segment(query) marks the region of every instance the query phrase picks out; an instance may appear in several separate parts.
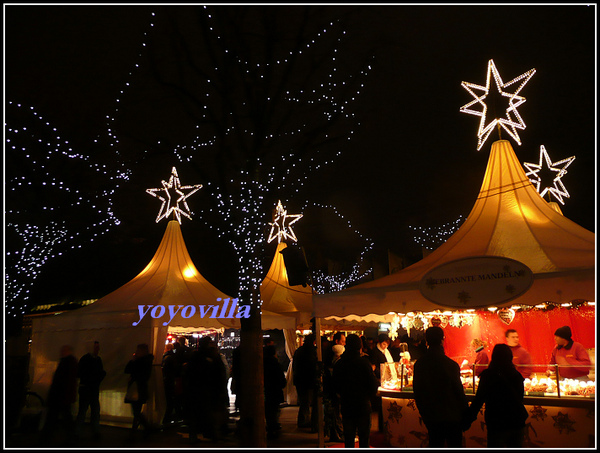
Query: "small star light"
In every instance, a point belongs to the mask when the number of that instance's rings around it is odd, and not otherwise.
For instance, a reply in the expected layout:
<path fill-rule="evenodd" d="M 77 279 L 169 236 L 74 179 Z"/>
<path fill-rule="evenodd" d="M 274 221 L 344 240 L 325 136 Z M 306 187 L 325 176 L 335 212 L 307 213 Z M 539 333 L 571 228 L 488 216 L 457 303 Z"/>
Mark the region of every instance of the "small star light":
<path fill-rule="evenodd" d="M 488 66 L 486 87 L 462 81 L 461 85 L 476 99 L 461 107 L 460 111 L 466 113 L 481 117 L 478 134 L 478 149 L 479 151 L 496 125 L 502 126 L 513 139 L 520 145 L 521 143 L 516 129 L 525 129 L 525 125 L 517 110 L 517 108 L 527 100 L 518 94 L 524 86 L 535 73 L 535 69 L 530 70 L 507 83 L 503 82 L 493 61 L 489 59 Z M 493 118 L 486 126 L 486 116 L 488 108 L 484 101 L 490 93 L 490 88 L 491 74 L 493 74 L 496 87 L 500 95 L 508 98 L 508 107 L 506 110 L 506 118 Z M 522 81 L 516 90 L 512 94 L 503 90 L 520 81 Z M 470 109 L 475 104 L 480 104 L 482 108 L 481 111 Z M 478 90 L 484 93 L 480 96 L 472 90 Z"/>
<path fill-rule="evenodd" d="M 540 147 L 540 156 L 538 164 L 530 163 L 525 163 L 523 164 L 528 171 L 526 175 L 535 186 L 538 192 L 542 197 L 548 192 L 553 195 L 560 203 L 564 205 L 563 196 L 569 198 L 570 196 L 561 180 L 561 179 L 567 172 L 566 168 L 575 160 L 575 155 L 554 163 L 553 164 L 545 148 L 542 144 Z M 545 161 L 547 169 L 556 173 L 557 173 L 553 180 L 554 184 L 554 187 L 545 187 L 540 193 L 541 182 L 541 178 L 538 173 L 543 167 L 542 161 Z"/>
<path fill-rule="evenodd" d="M 268 243 L 272 242 L 276 238 L 278 239 L 278 243 L 280 243 L 282 238 L 297 241 L 297 238 L 291 228 L 291 225 L 299 220 L 303 216 L 302 214 L 288 215 L 286 210 L 282 207 L 281 201 L 278 201 L 274 222 L 269 224 L 271 225 L 271 231 L 268 239 Z"/>
<path fill-rule="evenodd" d="M 167 218 L 173 211 L 179 223 L 181 223 L 181 214 L 191 220 L 191 212 L 187 204 L 186 199 L 202 187 L 202 184 L 194 185 L 181 186 L 179 178 L 175 167 L 173 167 L 169 182 L 162 180 L 162 188 L 151 189 L 147 189 L 146 192 L 155 197 L 159 198 L 163 202 L 156 220 L 157 224 L 163 218 Z M 178 206 L 181 202 L 185 210 L 183 210 Z"/>

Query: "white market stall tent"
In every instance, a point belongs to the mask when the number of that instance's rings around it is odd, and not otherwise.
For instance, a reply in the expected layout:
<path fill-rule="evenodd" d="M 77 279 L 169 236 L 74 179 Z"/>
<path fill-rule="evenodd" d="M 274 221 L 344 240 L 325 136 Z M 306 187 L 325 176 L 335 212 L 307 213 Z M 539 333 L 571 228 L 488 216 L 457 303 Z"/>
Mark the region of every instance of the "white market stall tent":
<path fill-rule="evenodd" d="M 333 317 L 338 320 L 351 315 L 360 318 L 370 314 L 381 315 L 419 311 L 445 310 L 456 305 L 440 303 L 424 296 L 421 290 L 428 275 L 437 268 L 452 262 L 475 258 L 494 259 L 498 257 L 517 261 L 530 269 L 533 278 L 529 289 L 516 297 L 494 305 L 500 307 L 515 304 L 531 305 L 547 301 L 562 303 L 578 300 L 595 301 L 596 270 L 595 265 L 595 234 L 565 217 L 540 196 L 526 175 L 510 143 L 504 139 L 493 143 L 481 189 L 470 214 L 458 230 L 442 245 L 420 261 L 396 273 L 334 293 L 314 296 L 314 314 L 322 318 Z"/>
<path fill-rule="evenodd" d="M 59 350 L 62 345 L 71 345 L 78 359 L 87 352 L 85 342 L 100 341 L 100 353 L 107 375 L 101 385 L 101 420 L 128 421 L 132 419 L 130 407 L 124 401 L 128 376 L 123 373 L 126 365 L 131 358 L 137 344 L 147 343 L 154 357 L 154 366 L 150 384 L 150 398 L 144 409 L 150 422 L 159 423 L 164 412 L 164 392 L 162 382 L 161 363 L 169 328 L 188 328 L 205 329 L 240 328 L 240 322 L 235 311 L 231 309 L 233 299 L 210 284 L 198 271 L 193 263 L 185 245 L 179 223 L 173 220 L 168 223 L 162 240 L 153 258 L 142 272 L 126 284 L 88 306 L 53 316 L 41 317 L 33 319 L 30 365 L 31 389 L 45 398 L 59 360 Z M 285 316 L 263 310 L 262 323 L 263 329 L 284 328 L 294 329 L 296 325 L 294 316 Z M 140 322 L 139 306 L 165 306 L 165 313 L 160 317 L 153 318 L 149 310 Z M 178 313 L 170 320 L 169 305 L 174 306 Z M 156 309 L 154 316 L 159 316 L 163 309 Z M 184 307 L 192 306 L 183 313 L 179 306 Z M 204 306 L 204 316 L 200 315 L 200 306 Z"/>
<path fill-rule="evenodd" d="M 290 285 L 282 252 L 287 246 L 284 242 L 279 242 L 272 263 L 260 286 L 263 314 L 265 310 L 279 314 L 294 317 L 296 325 L 292 328 L 277 327 L 283 329 L 285 341 L 285 350 L 290 362 L 286 375 L 287 384 L 284 390 L 286 402 L 294 406 L 297 402 L 297 395 L 292 376 L 292 361 L 296 346 L 296 327 L 309 322 L 312 315 L 313 293 L 311 286 Z"/>
<path fill-rule="evenodd" d="M 294 316 L 297 320 L 298 325 L 309 322 L 312 315 L 312 303 L 313 291 L 310 285 L 303 286 L 299 285 L 290 286 L 288 277 L 282 252 L 288 246 L 283 242 L 279 242 L 270 268 L 262 282 L 260 288 L 263 309 L 272 312 L 288 316 Z"/>

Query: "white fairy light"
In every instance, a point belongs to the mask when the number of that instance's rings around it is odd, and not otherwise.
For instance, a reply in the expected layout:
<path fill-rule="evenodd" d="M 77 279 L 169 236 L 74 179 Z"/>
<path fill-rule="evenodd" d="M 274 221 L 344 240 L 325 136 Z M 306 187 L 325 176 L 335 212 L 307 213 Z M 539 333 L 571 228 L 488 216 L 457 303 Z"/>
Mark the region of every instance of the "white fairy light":
<path fill-rule="evenodd" d="M 415 234 L 413 240 L 419 245 L 428 250 L 433 250 L 442 244 L 453 234 L 457 231 L 464 219 L 461 214 L 458 219 L 452 222 L 449 222 L 437 227 L 429 227 L 409 226 L 409 229 L 413 230 Z"/>
<path fill-rule="evenodd" d="M 298 221 L 303 216 L 302 214 L 288 215 L 280 200 L 279 200 L 277 205 L 273 223 L 269 222 L 271 229 L 267 243 L 271 243 L 276 237 L 279 244 L 283 238 L 283 240 L 289 239 L 297 243 L 297 238 L 291 227 L 291 225 Z"/>
<path fill-rule="evenodd" d="M 478 145 L 477 150 L 480 150 L 486 140 L 497 125 L 501 126 L 520 146 L 521 142 L 516 129 L 524 130 L 526 126 L 516 109 L 527 100 L 518 94 L 535 73 L 535 69 L 530 70 L 507 83 L 503 82 L 493 61 L 490 59 L 488 64 L 486 87 L 464 81 L 460 84 L 476 99 L 461 107 L 460 111 L 469 114 L 481 117 L 478 133 Z M 490 84 L 492 73 L 496 88 L 501 96 L 508 98 L 508 106 L 505 111 L 506 118 L 497 117 L 493 118 L 486 125 L 486 118 L 488 107 L 485 100 L 490 93 Z M 521 82 L 513 93 L 504 90 L 517 82 Z M 470 108 L 476 104 L 481 104 L 481 110 L 474 110 Z M 475 94 L 474 90 L 483 92 L 482 95 Z"/>
<path fill-rule="evenodd" d="M 182 186 L 175 167 L 173 167 L 171 175 L 168 182 L 161 180 L 163 188 L 147 189 L 146 192 L 162 201 L 162 204 L 156 220 L 157 224 L 161 219 L 169 217 L 172 212 L 174 214 L 181 225 L 181 214 L 191 220 L 191 212 L 186 200 L 189 197 L 201 188 L 202 184 Z M 179 208 L 180 202 L 185 210 Z M 172 197 L 172 190 L 174 194 Z"/>
<path fill-rule="evenodd" d="M 313 207 L 332 210 L 338 217 L 346 222 L 349 229 L 353 230 L 356 235 L 364 241 L 364 246 L 351 270 L 338 273 L 334 275 L 329 275 L 320 270 L 316 270 L 312 271 L 312 281 L 313 287 L 318 294 L 340 291 L 351 286 L 365 277 L 371 275 L 373 268 L 368 262 L 366 254 L 374 249 L 374 241 L 364 235 L 357 230 L 353 228 L 351 222 L 346 220 L 338 211 L 336 207 L 328 205 L 323 205 L 316 203 L 312 203 Z M 304 212 L 308 206 L 308 203 L 303 208 Z"/>
<path fill-rule="evenodd" d="M 547 193 L 552 194 L 560 203 L 564 205 L 563 197 L 569 198 L 570 196 L 565 187 L 561 179 L 567 172 L 566 168 L 575 160 L 575 155 L 553 163 L 550 158 L 545 148 L 542 144 L 540 147 L 540 155 L 538 164 L 530 163 L 523 163 L 524 167 L 528 170 L 526 174 L 531 182 L 535 185 L 538 192 L 542 197 Z M 547 168 L 551 171 L 557 173 L 553 180 L 553 187 L 547 186 L 540 192 L 541 185 L 542 181 L 538 171 L 542 170 L 543 162 L 545 162 Z"/>

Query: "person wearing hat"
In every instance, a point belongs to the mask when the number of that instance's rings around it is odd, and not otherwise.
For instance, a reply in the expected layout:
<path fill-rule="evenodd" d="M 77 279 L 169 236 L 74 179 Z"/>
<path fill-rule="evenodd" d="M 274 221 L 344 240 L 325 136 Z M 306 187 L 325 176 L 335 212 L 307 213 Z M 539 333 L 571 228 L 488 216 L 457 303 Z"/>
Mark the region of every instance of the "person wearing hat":
<path fill-rule="evenodd" d="M 564 326 L 557 329 L 554 334 L 554 338 L 556 345 L 552 352 L 550 363 L 552 365 L 559 365 L 559 374 L 561 378 L 587 380 L 591 364 L 591 361 L 588 353 L 583 345 L 572 340 L 572 333 L 569 326 Z M 553 368 L 549 368 L 549 372 L 553 372 Z"/>

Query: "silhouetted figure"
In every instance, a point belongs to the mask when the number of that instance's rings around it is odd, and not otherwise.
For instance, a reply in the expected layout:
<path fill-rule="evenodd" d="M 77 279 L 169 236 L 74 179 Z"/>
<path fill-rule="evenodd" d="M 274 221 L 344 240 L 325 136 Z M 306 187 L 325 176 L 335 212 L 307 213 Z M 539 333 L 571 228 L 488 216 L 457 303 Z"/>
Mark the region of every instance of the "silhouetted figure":
<path fill-rule="evenodd" d="M 460 366 L 454 361 L 445 355 L 443 346 L 444 332 L 440 327 L 433 326 L 426 330 L 427 351 L 424 356 L 417 360 L 414 365 L 413 389 L 416 404 L 429 435 L 429 447 L 436 448 L 441 447 L 458 448 L 462 447 L 462 424 L 468 405 L 460 377 Z"/>
<path fill-rule="evenodd" d="M 79 406 L 76 427 L 76 433 L 80 436 L 88 408 L 90 408 L 90 423 L 94 439 L 99 439 L 100 435 L 99 427 L 100 415 L 99 388 L 102 381 L 106 375 L 106 371 L 104 370 L 102 360 L 99 356 L 100 346 L 98 340 L 91 344 L 91 351 L 81 357 L 78 364 L 79 390 Z"/>
<path fill-rule="evenodd" d="M 71 346 L 67 345 L 63 345 L 60 350 L 60 360 L 52 380 L 48 395 L 47 402 L 48 411 L 46 421 L 42 435 L 44 439 L 49 440 L 56 435 L 66 436 L 66 440 L 70 439 L 73 431 L 72 404 L 76 401 L 77 383 L 77 370 L 78 364 L 77 359 L 73 356 Z"/>
<path fill-rule="evenodd" d="M 422 334 L 414 338 L 410 336 L 408 341 L 407 341 L 409 348 L 408 350 L 411 356 L 411 361 L 416 361 L 426 353 L 427 349 L 425 341 Z"/>
<path fill-rule="evenodd" d="M 231 389 L 232 393 L 236 395 L 235 404 L 236 412 L 239 412 L 240 408 L 242 387 L 241 382 L 242 377 L 241 374 L 241 359 L 240 355 L 241 351 L 240 346 L 237 346 L 232 353 L 231 378 L 232 378 L 231 385 Z"/>
<path fill-rule="evenodd" d="M 185 394 L 188 405 L 187 411 L 190 430 L 190 442 L 196 442 L 198 434 L 202 434 L 206 439 L 217 440 L 221 438 L 227 426 L 229 399 L 227 388 L 226 370 L 217 346 L 210 337 L 202 337 L 199 342 L 197 350 L 192 353 L 185 370 Z"/>
<path fill-rule="evenodd" d="M 303 345 L 298 348 L 294 353 L 292 366 L 293 374 L 293 382 L 296 387 L 298 398 L 299 409 L 297 423 L 298 427 L 309 427 L 315 432 L 317 428 L 317 413 L 316 408 L 317 400 L 318 378 L 317 356 L 316 352 L 315 341 L 316 336 L 313 333 L 306 335 Z"/>
<path fill-rule="evenodd" d="M 378 382 L 373 372 L 371 364 L 367 358 L 361 355 L 362 342 L 357 335 L 351 334 L 346 339 L 346 346 L 344 352 L 333 368 L 333 385 L 335 390 L 340 397 L 341 412 L 343 425 L 344 443 L 346 448 L 351 448 L 355 446 L 355 437 L 358 433 L 360 448 L 368 448 L 371 425 L 371 400 L 377 392 Z"/>
<path fill-rule="evenodd" d="M 394 362 L 399 362 L 400 360 L 400 345 L 401 343 L 400 338 L 396 337 L 395 339 L 390 342 L 388 349 L 391 355 L 393 363 Z"/>
<path fill-rule="evenodd" d="M 152 370 L 152 364 L 154 357 L 149 351 L 147 344 L 138 344 L 133 359 L 128 362 L 125 368 L 124 373 L 130 375 L 128 386 L 137 385 L 137 398 L 126 401 L 131 405 L 133 416 L 132 426 L 130 436 L 132 439 L 140 424 L 144 427 L 144 436 L 149 436 L 151 429 L 149 422 L 142 413 L 143 406 L 147 401 L 149 395 L 148 384 Z"/>
<path fill-rule="evenodd" d="M 513 355 L 509 346 L 504 344 L 497 344 L 493 349 L 491 361 L 488 368 L 481 372 L 478 389 L 469 409 L 467 417 L 468 422 L 475 421 L 478 413 L 485 402 L 484 420 L 487 428 L 487 448 L 521 448 L 523 443 L 525 422 L 528 416 L 527 411 L 523 403 L 524 387 L 522 374 L 517 371 L 513 362 Z"/>
<path fill-rule="evenodd" d="M 180 419 L 181 414 L 175 414 L 175 381 L 178 374 L 178 366 L 173 343 L 166 344 L 166 350 L 163 356 L 161 365 L 163 381 L 163 386 L 165 394 L 166 407 L 163 419 L 162 424 L 167 426 Z"/>
<path fill-rule="evenodd" d="M 371 364 L 374 365 L 374 373 L 378 381 L 378 385 L 381 385 L 381 364 L 386 363 L 393 363 L 394 361 L 388 348 L 391 342 L 390 337 L 384 333 L 378 336 L 377 344 L 369 351 L 369 356 Z M 378 431 L 383 433 L 383 424 L 382 397 L 377 395 L 373 397 L 372 404 L 372 408 L 374 412 L 377 412 L 378 416 Z M 392 378 L 396 378 L 395 367 L 391 367 L 390 370 L 392 374 Z"/>
<path fill-rule="evenodd" d="M 287 382 L 283 371 L 276 356 L 276 349 L 274 345 L 268 345 L 263 348 L 264 381 L 265 413 L 267 438 L 271 439 L 279 437 L 281 426 L 279 423 L 280 405 L 284 400 L 283 388 L 286 386 Z"/>
<path fill-rule="evenodd" d="M 333 385 L 333 368 L 345 351 L 345 346 L 346 340 L 344 335 L 343 345 L 341 344 L 334 344 L 332 351 L 333 356 L 330 366 L 325 370 L 324 379 L 324 391 L 327 393 L 330 404 L 329 410 L 331 411 L 325 415 L 330 418 L 329 427 L 329 431 L 325 434 L 329 433 L 329 442 L 341 442 L 343 439 L 343 425 L 341 416 L 340 399 Z M 327 376 L 328 385 L 325 387 L 325 376 Z"/>
<path fill-rule="evenodd" d="M 174 344 L 175 362 L 175 388 L 173 400 L 174 406 L 174 413 L 177 418 L 181 419 L 185 419 L 187 416 L 185 411 L 188 404 L 184 396 L 184 368 L 189 360 L 192 353 L 192 350 L 187 345 L 185 336 L 180 336 Z"/>

